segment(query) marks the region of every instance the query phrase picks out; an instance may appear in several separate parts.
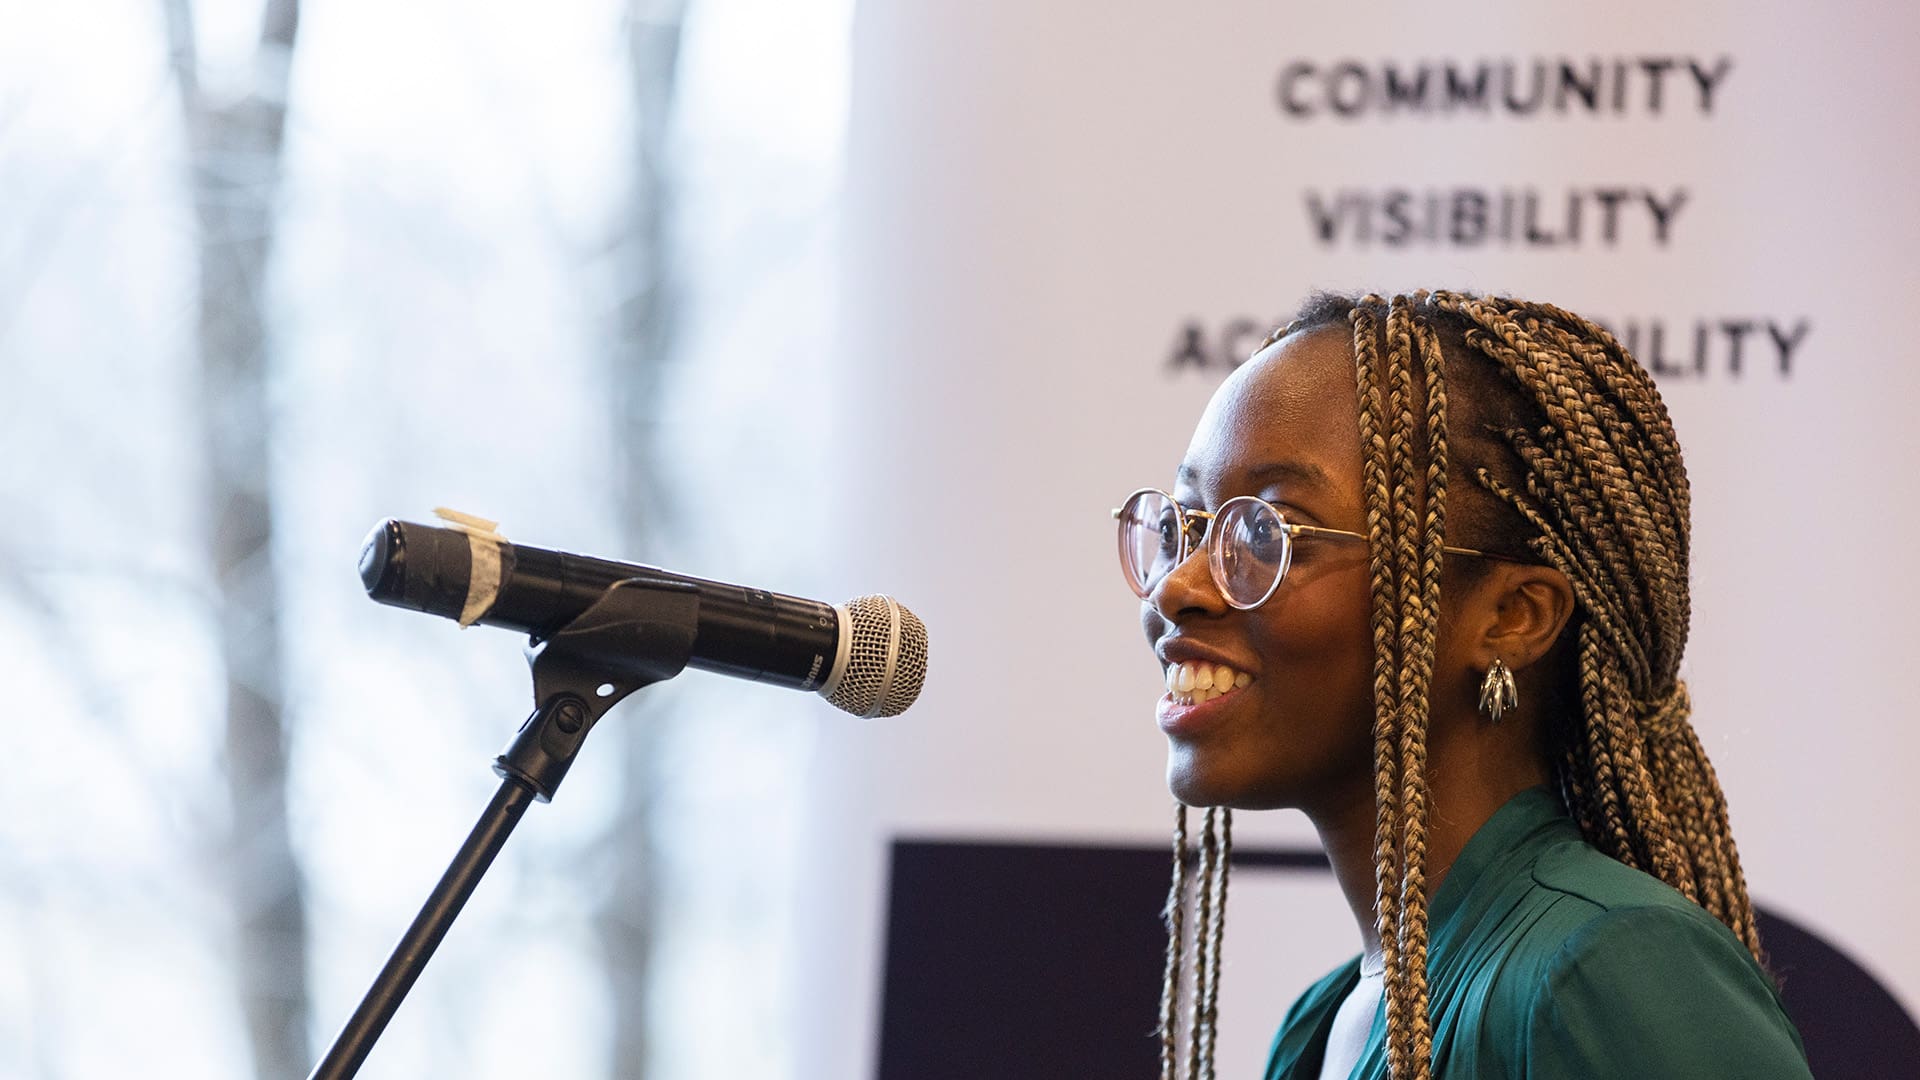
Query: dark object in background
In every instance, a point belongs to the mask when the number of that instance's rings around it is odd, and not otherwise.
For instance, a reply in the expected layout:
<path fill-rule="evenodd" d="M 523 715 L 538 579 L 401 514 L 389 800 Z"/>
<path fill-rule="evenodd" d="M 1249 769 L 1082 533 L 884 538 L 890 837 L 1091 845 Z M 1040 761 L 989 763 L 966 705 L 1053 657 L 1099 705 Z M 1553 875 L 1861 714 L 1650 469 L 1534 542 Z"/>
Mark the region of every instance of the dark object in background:
<path fill-rule="evenodd" d="M 1108 847 L 897 840 L 892 849 L 878 1079 L 883 1080 L 1015 1080 L 1069 1077 L 1151 1077 L 1159 1074 L 1158 1043 L 1154 1035 L 1166 941 L 1159 914 L 1166 898 L 1169 852 L 1161 847 Z M 1920 1027 L 1872 975 L 1811 931 L 1781 916 L 1759 910 L 1760 930 L 1790 1015 L 1803 1034 L 1812 1073 L 1823 1080 L 1920 1080 Z M 1236 872 L 1328 873 L 1324 858 L 1316 851 L 1237 849 L 1232 856 Z"/>

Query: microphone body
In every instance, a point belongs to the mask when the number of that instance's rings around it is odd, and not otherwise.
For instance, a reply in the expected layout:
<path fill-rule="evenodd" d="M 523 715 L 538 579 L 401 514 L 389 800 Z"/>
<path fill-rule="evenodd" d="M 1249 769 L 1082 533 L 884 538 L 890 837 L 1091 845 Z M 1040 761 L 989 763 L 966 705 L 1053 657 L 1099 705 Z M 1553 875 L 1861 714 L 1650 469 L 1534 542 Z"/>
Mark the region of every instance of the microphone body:
<path fill-rule="evenodd" d="M 360 558 L 361 577 L 370 597 L 378 602 L 455 619 L 464 626 L 479 623 L 525 632 L 537 641 L 557 632 L 601 598 L 615 583 L 637 578 L 689 588 L 698 595 L 698 626 L 688 666 L 800 690 L 819 692 L 838 707 L 866 717 L 895 715 L 913 702 L 925 677 L 926 633 L 919 619 L 888 597 L 861 597 L 842 606 L 668 572 L 659 568 L 509 543 L 496 535 L 388 519 L 370 532 Z"/>

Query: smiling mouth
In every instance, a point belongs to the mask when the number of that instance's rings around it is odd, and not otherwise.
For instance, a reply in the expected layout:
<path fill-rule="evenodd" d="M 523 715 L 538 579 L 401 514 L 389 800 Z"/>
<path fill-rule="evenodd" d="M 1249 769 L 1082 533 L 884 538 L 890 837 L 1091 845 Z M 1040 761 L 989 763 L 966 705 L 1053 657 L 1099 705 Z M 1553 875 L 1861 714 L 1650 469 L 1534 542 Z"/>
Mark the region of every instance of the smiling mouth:
<path fill-rule="evenodd" d="M 1251 684 L 1254 676 L 1236 670 L 1226 665 L 1203 662 L 1184 662 L 1168 665 L 1166 672 L 1167 691 L 1175 705 L 1199 704 L 1234 692 Z"/>

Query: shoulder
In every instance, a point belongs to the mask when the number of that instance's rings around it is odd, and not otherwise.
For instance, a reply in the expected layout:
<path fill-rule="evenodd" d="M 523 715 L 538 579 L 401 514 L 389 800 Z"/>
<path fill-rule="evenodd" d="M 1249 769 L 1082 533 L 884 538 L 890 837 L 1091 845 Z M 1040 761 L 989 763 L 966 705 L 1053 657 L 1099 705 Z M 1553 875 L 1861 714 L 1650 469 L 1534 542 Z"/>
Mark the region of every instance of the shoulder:
<path fill-rule="evenodd" d="M 1545 846 L 1514 867 L 1500 888 L 1503 899 L 1468 930 L 1464 949 L 1485 988 L 1500 990 L 1501 1001 L 1531 1004 L 1551 978 L 1565 977 L 1569 967 L 1587 971 L 1599 959 L 1644 953 L 1656 940 L 1672 959 L 1691 957 L 1687 970 L 1705 963 L 1749 972 L 1764 985 L 1767 979 L 1738 940 L 1709 913 L 1660 880 L 1605 855 L 1574 835 Z"/>
<path fill-rule="evenodd" d="M 1505 998 L 1516 1007 L 1516 1043 L 1533 1076 L 1581 1076 L 1801 1078 L 1808 1076 L 1803 1049 L 1772 982 L 1744 946 L 1722 923 L 1667 885 L 1582 843 L 1557 845 L 1540 855 L 1531 868 L 1538 918 L 1529 934 L 1532 956 L 1510 973 L 1526 980 Z"/>
<path fill-rule="evenodd" d="M 1542 851 L 1529 867 L 1535 887 L 1583 900 L 1592 905 L 1597 913 L 1619 909 L 1659 908 L 1695 912 L 1715 925 L 1720 925 L 1710 915 L 1662 881 L 1606 855 L 1583 840 L 1573 840 L 1553 844 Z"/>
<path fill-rule="evenodd" d="M 1536 999 L 1581 985 L 1606 980 L 1621 980 L 1652 993 L 1686 987 L 1702 991 L 1717 987 L 1740 999 L 1752 998 L 1784 1016 L 1772 981 L 1733 932 L 1712 915 L 1667 884 L 1581 843 L 1558 844 L 1540 855 L 1531 868 L 1533 890 L 1543 901 L 1542 927 L 1547 931 L 1538 962 Z M 1718 998 L 1703 1003 L 1709 1009 Z"/>

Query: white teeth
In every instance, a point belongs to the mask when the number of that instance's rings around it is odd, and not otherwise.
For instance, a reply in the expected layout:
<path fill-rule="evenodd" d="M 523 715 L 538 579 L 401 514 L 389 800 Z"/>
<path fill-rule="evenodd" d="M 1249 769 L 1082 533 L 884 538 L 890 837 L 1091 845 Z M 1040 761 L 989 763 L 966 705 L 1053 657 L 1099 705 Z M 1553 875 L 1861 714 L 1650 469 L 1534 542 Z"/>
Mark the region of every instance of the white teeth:
<path fill-rule="evenodd" d="M 1167 689 L 1176 703 L 1184 705 L 1197 704 L 1248 686 L 1253 680 L 1252 676 L 1223 664 L 1185 662 L 1169 665 L 1166 671 Z"/>

